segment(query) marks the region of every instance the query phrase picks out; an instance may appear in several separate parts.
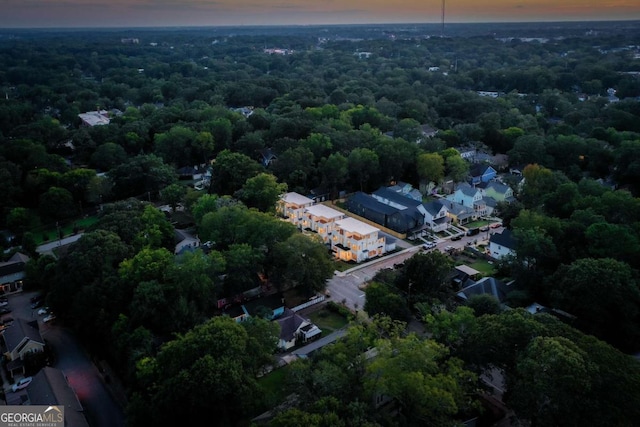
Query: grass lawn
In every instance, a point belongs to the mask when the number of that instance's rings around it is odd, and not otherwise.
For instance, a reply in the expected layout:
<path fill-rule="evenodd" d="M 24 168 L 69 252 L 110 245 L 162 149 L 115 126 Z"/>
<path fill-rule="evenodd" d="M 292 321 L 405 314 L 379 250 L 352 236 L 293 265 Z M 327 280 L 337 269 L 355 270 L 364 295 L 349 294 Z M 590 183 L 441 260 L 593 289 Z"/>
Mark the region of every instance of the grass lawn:
<path fill-rule="evenodd" d="M 84 230 L 98 221 L 97 216 L 88 216 L 70 222 L 60 226 L 60 231 L 63 237 L 69 236 L 73 234 L 75 229 L 79 231 Z M 57 240 L 57 231 L 55 226 L 46 229 L 34 230 L 32 232 L 38 245 L 51 241 Z M 44 239 L 45 234 L 48 238 L 48 240 Z"/>
<path fill-rule="evenodd" d="M 283 401 L 286 396 L 285 385 L 286 377 L 289 369 L 289 365 L 285 365 L 285 366 L 275 369 L 269 373 L 259 378 L 258 379 L 258 384 L 263 396 L 268 396 L 267 400 L 264 408 L 260 408 L 260 412 L 277 405 Z M 255 415 L 259 415 L 258 411 Z"/>
<path fill-rule="evenodd" d="M 495 270 L 494 265 L 488 263 L 488 261 L 482 260 L 476 260 L 474 263 L 470 264 L 470 267 L 475 269 L 481 272 L 483 276 L 490 276 L 494 274 Z"/>
<path fill-rule="evenodd" d="M 344 317 L 337 313 L 330 311 L 325 308 L 320 309 L 320 310 L 313 312 L 308 315 L 309 319 L 322 330 L 322 336 L 328 335 L 336 330 L 340 329 L 348 324 L 348 320 Z"/>

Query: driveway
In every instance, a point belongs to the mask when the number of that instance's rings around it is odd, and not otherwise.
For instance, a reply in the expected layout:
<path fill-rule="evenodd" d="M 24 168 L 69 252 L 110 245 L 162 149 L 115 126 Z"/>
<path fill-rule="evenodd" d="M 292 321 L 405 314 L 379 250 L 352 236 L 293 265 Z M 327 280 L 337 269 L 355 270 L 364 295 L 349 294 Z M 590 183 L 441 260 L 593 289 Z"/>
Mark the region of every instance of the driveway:
<path fill-rule="evenodd" d="M 26 292 L 9 296 L 9 303 L 13 311 L 10 316 L 14 318 L 21 317 L 27 320 L 38 319 L 41 334 L 56 356 L 52 366 L 62 370 L 67 377 L 70 384 L 84 408 L 88 422 L 93 427 L 120 427 L 125 425 L 125 419 L 123 410 L 113 398 L 96 366 L 92 362 L 78 340 L 69 329 L 53 323 L 48 323 L 41 322 L 44 316 L 38 315 L 36 310 L 30 308 L 30 298 L 38 292 Z"/>

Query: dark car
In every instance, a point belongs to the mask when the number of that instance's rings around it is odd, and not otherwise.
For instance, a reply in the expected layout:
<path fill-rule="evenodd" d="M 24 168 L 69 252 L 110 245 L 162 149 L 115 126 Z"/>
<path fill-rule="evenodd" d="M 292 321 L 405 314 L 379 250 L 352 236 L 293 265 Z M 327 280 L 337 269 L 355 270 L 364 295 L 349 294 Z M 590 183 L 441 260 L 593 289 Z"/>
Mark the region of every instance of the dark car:
<path fill-rule="evenodd" d="M 479 228 L 475 228 L 473 229 L 469 229 L 466 234 L 468 235 L 466 236 L 471 236 L 479 234 L 480 230 Z"/>
<path fill-rule="evenodd" d="M 462 235 L 458 234 L 458 235 L 452 237 L 451 240 L 454 241 L 460 240 L 462 239 Z"/>
<path fill-rule="evenodd" d="M 44 300 L 41 299 L 41 300 L 36 301 L 31 304 L 31 308 L 34 309 L 38 308 L 44 305 Z"/>
<path fill-rule="evenodd" d="M 3 315 L 8 314 L 12 312 L 12 310 L 6 307 L 2 307 L 1 309 L 0 307 L 0 315 Z"/>

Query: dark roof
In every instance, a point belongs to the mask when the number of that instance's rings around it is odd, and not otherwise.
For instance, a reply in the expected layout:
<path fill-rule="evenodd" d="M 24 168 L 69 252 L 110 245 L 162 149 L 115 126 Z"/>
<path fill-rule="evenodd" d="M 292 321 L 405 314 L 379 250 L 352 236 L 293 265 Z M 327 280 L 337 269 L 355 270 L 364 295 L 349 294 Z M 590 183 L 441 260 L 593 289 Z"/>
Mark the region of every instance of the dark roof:
<path fill-rule="evenodd" d="M 480 176 L 484 175 L 489 168 L 494 169 L 490 166 L 492 165 L 476 163 L 470 169 L 470 176 Z"/>
<path fill-rule="evenodd" d="M 457 295 L 465 301 L 475 295 L 479 295 L 486 294 L 491 295 L 496 298 L 499 302 L 503 302 L 506 298 L 506 292 L 505 285 L 498 280 L 492 277 L 485 277 L 463 288 Z"/>
<path fill-rule="evenodd" d="M 15 253 L 8 261 L 4 262 L 0 262 L 0 277 L 13 275 L 24 271 L 26 264 L 30 258 L 22 253 Z"/>
<path fill-rule="evenodd" d="M 478 191 L 479 190 L 466 183 L 461 183 L 457 188 L 457 190 L 459 190 L 464 194 L 471 197 L 474 197 Z"/>
<path fill-rule="evenodd" d="M 14 351 L 26 337 L 33 341 L 40 343 L 44 346 L 44 341 L 41 336 L 38 327 L 37 320 L 29 322 L 23 319 L 17 318 L 3 333 L 8 352 Z"/>
<path fill-rule="evenodd" d="M 280 339 L 287 341 L 289 341 L 294 338 L 295 333 L 303 322 L 304 323 L 307 320 L 293 311 L 287 309 L 283 315 L 283 316 L 276 320 L 280 326 Z"/>
<path fill-rule="evenodd" d="M 251 315 L 255 315 L 257 308 L 262 306 L 273 311 L 274 310 L 284 307 L 283 296 L 281 293 L 274 294 L 257 299 L 248 302 L 243 305 L 247 312 Z"/>
<path fill-rule="evenodd" d="M 83 413 L 83 408 L 78 399 L 74 391 L 69 384 L 66 377 L 61 370 L 50 367 L 44 367 L 34 376 L 32 381 L 27 388 L 27 393 L 29 397 L 31 405 L 55 405 L 64 406 L 65 425 L 76 427 L 88 427 L 89 425 Z"/>
<path fill-rule="evenodd" d="M 383 203 L 369 195 L 362 192 L 356 192 L 347 202 L 347 206 L 352 205 L 359 205 L 364 208 L 387 215 L 390 215 L 399 212 L 400 210 L 396 208 Z"/>
<path fill-rule="evenodd" d="M 246 315 L 246 314 L 242 306 L 238 305 L 233 306 L 226 308 L 223 313 L 234 319 L 241 316 Z"/>
<path fill-rule="evenodd" d="M 381 187 L 373 193 L 373 196 L 378 196 L 389 200 L 400 205 L 402 205 L 408 208 L 413 207 L 419 206 L 422 202 L 409 197 L 402 194 L 394 191 L 386 187 Z"/>
<path fill-rule="evenodd" d="M 517 249 L 517 241 L 510 230 L 505 229 L 499 234 L 493 234 L 490 238 L 490 242 L 510 249 Z"/>
<path fill-rule="evenodd" d="M 439 213 L 443 206 L 446 206 L 440 201 L 438 200 L 434 200 L 423 204 L 426 210 L 433 216 L 434 216 Z"/>

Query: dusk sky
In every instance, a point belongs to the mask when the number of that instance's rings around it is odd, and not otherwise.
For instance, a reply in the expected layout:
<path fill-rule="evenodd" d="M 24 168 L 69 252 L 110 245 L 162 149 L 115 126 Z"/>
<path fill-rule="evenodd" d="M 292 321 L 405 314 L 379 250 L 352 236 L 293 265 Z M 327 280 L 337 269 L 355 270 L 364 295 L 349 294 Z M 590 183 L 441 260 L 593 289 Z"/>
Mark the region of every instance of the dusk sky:
<path fill-rule="evenodd" d="M 234 25 L 281 25 L 376 23 L 440 23 L 441 0 L 0 0 L 0 27 L 120 27 L 143 26 L 211 26 Z M 446 22 L 513 22 L 546 21 L 640 20 L 640 0 L 446 0 Z"/>

